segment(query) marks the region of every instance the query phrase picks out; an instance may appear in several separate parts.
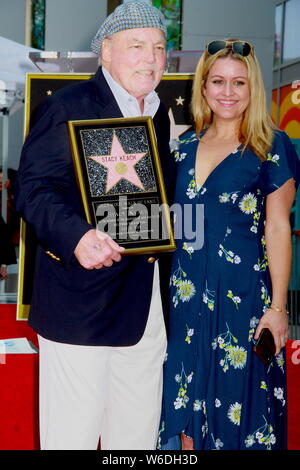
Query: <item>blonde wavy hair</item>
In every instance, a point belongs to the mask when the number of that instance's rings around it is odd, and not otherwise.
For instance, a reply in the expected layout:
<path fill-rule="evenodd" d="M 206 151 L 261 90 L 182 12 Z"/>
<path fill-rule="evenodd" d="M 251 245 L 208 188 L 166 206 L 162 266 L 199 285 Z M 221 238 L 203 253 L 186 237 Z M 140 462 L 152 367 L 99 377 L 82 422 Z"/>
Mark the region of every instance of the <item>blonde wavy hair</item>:
<path fill-rule="evenodd" d="M 246 148 L 250 148 L 261 160 L 265 160 L 268 152 L 272 144 L 274 132 L 276 128 L 267 110 L 266 101 L 265 89 L 259 64 L 254 52 L 253 48 L 248 56 L 245 57 L 233 52 L 231 48 L 227 47 L 211 55 L 205 50 L 200 59 L 196 68 L 193 86 L 191 105 L 197 135 L 211 124 L 213 119 L 213 113 L 209 107 L 203 94 L 203 89 L 205 86 L 208 74 L 215 61 L 220 58 L 231 57 L 232 59 L 241 61 L 247 68 L 250 93 L 250 99 L 249 104 L 243 115 L 240 126 L 239 133 L 239 140 L 243 145 L 243 152 Z M 238 39 L 224 39 L 224 41 L 232 42 Z"/>

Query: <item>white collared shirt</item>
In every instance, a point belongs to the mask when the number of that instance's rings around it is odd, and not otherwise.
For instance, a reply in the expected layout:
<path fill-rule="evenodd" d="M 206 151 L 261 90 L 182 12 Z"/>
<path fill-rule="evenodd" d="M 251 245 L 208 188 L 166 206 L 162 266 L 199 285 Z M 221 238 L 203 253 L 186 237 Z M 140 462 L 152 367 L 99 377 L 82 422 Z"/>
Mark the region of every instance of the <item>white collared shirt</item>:
<path fill-rule="evenodd" d="M 143 113 L 142 113 L 138 102 L 136 98 L 131 95 L 113 79 L 107 69 L 102 66 L 102 70 L 105 78 L 111 90 L 124 117 L 129 117 L 150 116 L 153 118 L 158 109 L 160 104 L 160 100 L 157 94 L 154 90 L 149 93 L 144 99 L 144 109 Z"/>

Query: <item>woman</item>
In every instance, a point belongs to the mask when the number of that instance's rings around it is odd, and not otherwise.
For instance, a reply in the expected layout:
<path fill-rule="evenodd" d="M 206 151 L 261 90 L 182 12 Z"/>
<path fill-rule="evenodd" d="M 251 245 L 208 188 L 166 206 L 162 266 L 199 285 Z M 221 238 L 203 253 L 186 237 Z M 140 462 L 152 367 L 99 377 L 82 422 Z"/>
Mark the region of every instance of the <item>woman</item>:
<path fill-rule="evenodd" d="M 286 447 L 286 396 L 284 347 L 288 337 L 288 318 L 286 308 L 286 299 L 291 262 L 291 237 L 289 216 L 299 178 L 299 162 L 290 140 L 284 132 L 276 130 L 266 110 L 265 95 L 260 69 L 251 44 L 237 40 L 209 42 L 198 64 L 195 75 L 192 102 L 195 130 L 185 134 L 175 155 L 178 167 L 176 202 L 182 204 L 202 204 L 204 208 L 204 243 L 202 249 L 195 249 L 191 241 L 183 237 L 173 258 L 171 282 L 171 309 L 170 338 L 165 369 L 162 425 L 159 440 L 162 446 L 173 436 L 181 435 L 182 449 L 281 449 Z M 263 328 L 269 328 L 275 340 L 276 354 L 270 365 L 266 367 L 253 351 L 253 345 Z"/>

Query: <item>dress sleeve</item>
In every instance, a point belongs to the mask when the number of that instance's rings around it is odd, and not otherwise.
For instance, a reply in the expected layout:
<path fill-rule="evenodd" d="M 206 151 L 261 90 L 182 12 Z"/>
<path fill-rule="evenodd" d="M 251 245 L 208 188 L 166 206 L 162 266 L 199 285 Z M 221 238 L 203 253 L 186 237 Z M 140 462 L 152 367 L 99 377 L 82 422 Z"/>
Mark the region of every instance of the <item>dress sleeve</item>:
<path fill-rule="evenodd" d="M 271 150 L 267 155 L 267 159 L 262 163 L 261 172 L 261 187 L 263 194 L 267 195 L 273 192 L 282 186 L 285 182 L 291 178 L 294 179 L 296 190 L 298 186 L 300 178 L 300 161 L 293 144 L 285 132 L 281 131 L 275 131 L 274 139 Z"/>

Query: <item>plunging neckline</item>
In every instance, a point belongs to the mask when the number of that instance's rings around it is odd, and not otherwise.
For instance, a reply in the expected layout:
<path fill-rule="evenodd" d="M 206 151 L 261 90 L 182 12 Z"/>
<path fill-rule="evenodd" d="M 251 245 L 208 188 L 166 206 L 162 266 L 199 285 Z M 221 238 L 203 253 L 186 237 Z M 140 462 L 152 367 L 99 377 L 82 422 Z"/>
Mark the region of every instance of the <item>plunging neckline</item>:
<path fill-rule="evenodd" d="M 234 147 L 232 151 L 221 160 L 212 170 L 202 184 L 198 183 L 197 180 L 197 170 L 196 166 L 198 149 L 200 144 L 200 140 L 201 140 L 205 133 L 205 131 L 202 131 L 202 132 L 197 140 L 197 145 L 195 155 L 194 163 L 195 179 L 196 185 L 199 190 L 204 187 L 209 179 L 219 168 L 223 163 L 229 159 L 229 157 L 238 152 L 242 144 L 237 145 L 239 146 Z"/>

